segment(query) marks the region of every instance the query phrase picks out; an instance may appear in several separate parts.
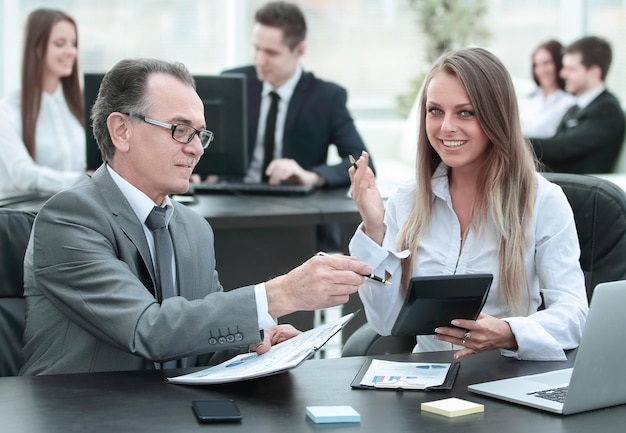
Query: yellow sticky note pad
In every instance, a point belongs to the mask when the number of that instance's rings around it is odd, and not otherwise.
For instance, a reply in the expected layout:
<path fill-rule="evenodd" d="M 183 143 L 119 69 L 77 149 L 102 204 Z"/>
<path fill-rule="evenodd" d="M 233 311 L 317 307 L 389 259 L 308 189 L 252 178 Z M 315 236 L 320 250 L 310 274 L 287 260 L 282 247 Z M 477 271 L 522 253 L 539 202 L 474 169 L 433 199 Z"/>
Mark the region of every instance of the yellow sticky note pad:
<path fill-rule="evenodd" d="M 421 403 L 421 410 L 449 417 L 449 418 L 484 412 L 484 405 L 456 398 L 448 398 L 446 399 L 438 400 L 429 402 Z"/>

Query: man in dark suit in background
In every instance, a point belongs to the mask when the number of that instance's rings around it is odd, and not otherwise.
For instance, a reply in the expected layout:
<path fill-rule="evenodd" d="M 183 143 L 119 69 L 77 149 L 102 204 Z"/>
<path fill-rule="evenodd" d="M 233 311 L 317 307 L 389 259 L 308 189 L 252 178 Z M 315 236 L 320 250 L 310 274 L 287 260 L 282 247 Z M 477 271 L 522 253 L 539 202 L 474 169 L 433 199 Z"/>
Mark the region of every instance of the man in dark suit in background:
<path fill-rule="evenodd" d="M 348 92 L 339 85 L 318 79 L 312 73 L 303 71 L 299 61 L 305 52 L 306 23 L 302 12 L 297 5 L 284 2 L 269 2 L 256 11 L 252 39 L 254 51 L 254 65 L 229 70 L 224 72 L 244 74 L 247 78 L 248 116 L 250 163 L 245 179 L 250 182 L 293 183 L 328 187 L 349 186 L 348 169 L 350 165 L 348 154 L 358 158 L 366 147 L 356 128 L 346 105 Z M 267 118 L 271 117 L 272 91 L 278 94 L 278 106 L 271 158 L 265 156 L 264 137 L 267 127 Z M 326 163 L 330 144 L 335 144 L 342 159 L 340 164 L 331 166 Z"/>
<path fill-rule="evenodd" d="M 605 79 L 612 60 L 612 51 L 609 43 L 601 38 L 592 36 L 578 39 L 565 50 L 561 75 L 565 82 L 565 90 L 577 97 L 577 103 L 564 116 L 554 136 L 546 139 L 529 138 L 540 161 L 548 169 L 555 172 L 584 173 L 609 173 L 613 171 L 621 149 L 625 130 L 625 118 L 620 104 L 615 96 L 605 89 Z"/>
<path fill-rule="evenodd" d="M 243 74 L 247 77 L 249 165 L 244 181 L 249 182 L 288 183 L 303 184 L 329 188 L 348 186 L 350 182 L 348 172 L 350 165 L 349 154 L 357 159 L 366 148 L 355 126 L 347 107 L 347 91 L 339 85 L 318 79 L 311 72 L 304 72 L 299 60 L 305 53 L 306 22 L 303 14 L 298 6 L 287 2 L 278 1 L 265 4 L 256 11 L 252 37 L 254 52 L 254 65 L 228 70 L 223 72 Z M 317 226 L 317 249 L 338 251 L 342 249 L 340 228 L 337 224 Z M 333 143 L 343 161 L 335 165 L 327 164 L 328 150 Z M 272 109 L 272 100 L 276 100 L 276 110 Z"/>

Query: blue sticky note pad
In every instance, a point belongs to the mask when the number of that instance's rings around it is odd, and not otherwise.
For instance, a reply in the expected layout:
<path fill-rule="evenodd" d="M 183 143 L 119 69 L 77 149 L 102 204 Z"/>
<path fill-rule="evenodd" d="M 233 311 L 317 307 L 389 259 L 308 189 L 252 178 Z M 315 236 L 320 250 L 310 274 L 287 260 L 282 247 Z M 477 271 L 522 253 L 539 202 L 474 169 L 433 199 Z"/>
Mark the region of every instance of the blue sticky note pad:
<path fill-rule="evenodd" d="M 316 423 L 341 423 L 360 422 L 360 414 L 354 410 L 351 406 L 307 406 L 306 411 L 307 417 Z"/>

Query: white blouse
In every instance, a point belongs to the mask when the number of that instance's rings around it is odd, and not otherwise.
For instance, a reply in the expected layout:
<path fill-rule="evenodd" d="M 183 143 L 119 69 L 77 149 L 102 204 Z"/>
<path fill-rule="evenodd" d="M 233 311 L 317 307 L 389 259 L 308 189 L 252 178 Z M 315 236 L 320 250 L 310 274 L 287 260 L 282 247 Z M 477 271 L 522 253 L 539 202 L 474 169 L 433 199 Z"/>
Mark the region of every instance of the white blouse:
<path fill-rule="evenodd" d="M 57 191 L 68 187 L 86 170 L 85 139 L 85 129 L 70 111 L 64 97 L 62 87 L 60 85 L 54 94 L 42 93 L 42 101 L 35 134 L 36 150 L 36 160 L 31 159 L 22 139 L 20 91 L 12 92 L 0 102 L 0 191 L 24 191 L 28 190 Z"/>
<path fill-rule="evenodd" d="M 546 97 L 544 92 L 539 86 L 536 90 L 518 101 L 522 133 L 525 137 L 534 138 L 548 138 L 554 135 L 562 118 L 567 110 L 576 103 L 576 98 L 572 95 L 560 89 L 552 93 Z"/>
<path fill-rule="evenodd" d="M 494 278 L 483 312 L 508 322 L 517 341 L 518 351 L 500 350 L 503 355 L 529 360 L 565 360 L 564 350 L 578 347 L 588 310 L 584 277 L 579 264 L 580 249 L 572 211 L 566 198 L 560 187 L 549 182 L 540 175 L 536 175 L 537 189 L 532 229 L 528 234 L 528 244 L 524 256 L 530 292 L 522 296 L 522 305 L 527 307 L 524 314 L 513 317 L 505 304 L 499 301 L 499 270 L 495 229 L 491 221 L 481 228 L 479 233 L 470 229 L 465 241 L 461 245 L 459 221 L 454 212 L 448 187 L 447 168 L 442 163 L 433 176 L 432 184 L 434 196 L 431 225 L 421 242 L 414 258 L 413 276 L 459 274 L 492 273 Z M 387 201 L 385 219 L 386 231 L 382 247 L 374 242 L 359 227 L 349 245 L 351 254 L 371 265 L 376 275 L 391 274 L 392 287 L 368 280 L 358 289 L 364 305 L 368 322 L 380 335 L 389 335 L 403 302 L 399 287 L 401 277 L 400 258 L 409 256 L 409 251 L 399 251 L 395 242 L 398 233 L 414 204 L 415 185 L 414 181 L 400 187 Z M 418 336 L 415 352 L 461 349 L 446 342 L 434 340 L 432 336 Z M 541 303 L 540 292 L 543 296 L 546 309 L 536 311 Z"/>

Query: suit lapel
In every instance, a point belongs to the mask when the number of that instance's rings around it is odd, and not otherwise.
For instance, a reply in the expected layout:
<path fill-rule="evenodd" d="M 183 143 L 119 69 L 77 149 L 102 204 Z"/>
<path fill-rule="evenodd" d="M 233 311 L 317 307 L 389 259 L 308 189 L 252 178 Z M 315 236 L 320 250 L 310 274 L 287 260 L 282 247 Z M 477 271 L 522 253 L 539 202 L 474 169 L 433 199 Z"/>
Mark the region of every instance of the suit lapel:
<path fill-rule="evenodd" d="M 578 117 L 585 114 L 589 111 L 593 111 L 595 105 L 607 96 L 608 91 L 605 89 L 595 98 L 586 106 L 582 109 L 579 112 L 577 116 Z"/>
<path fill-rule="evenodd" d="M 121 229 L 126 235 L 132 244 L 136 247 L 145 267 L 147 268 L 152 281 L 152 287 L 147 288 L 156 298 L 156 276 L 152 261 L 148 244 L 143 229 L 142 222 L 139 222 L 132 208 L 107 171 L 104 163 L 93 175 L 94 182 L 98 185 L 102 195 L 115 220 Z"/>
<path fill-rule="evenodd" d="M 310 90 L 310 86 L 313 80 L 313 73 L 303 72 L 296 86 L 289 102 L 283 133 L 283 157 L 290 157 L 292 154 L 293 136 L 295 124 L 298 115 L 308 98 L 308 94 Z"/>
<path fill-rule="evenodd" d="M 581 110 L 579 106 L 575 104 L 567 110 L 562 119 L 558 128 L 560 130 L 570 128 L 576 126 L 578 123 L 578 118 L 580 115 Z"/>
<path fill-rule="evenodd" d="M 579 120 L 594 110 L 594 106 L 601 100 L 606 97 L 607 91 L 606 88 L 588 104 L 582 109 L 577 105 L 572 106 L 564 115 L 558 127 L 557 132 L 558 132 L 577 126 L 579 122 Z"/>

